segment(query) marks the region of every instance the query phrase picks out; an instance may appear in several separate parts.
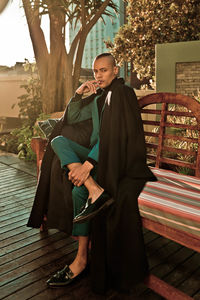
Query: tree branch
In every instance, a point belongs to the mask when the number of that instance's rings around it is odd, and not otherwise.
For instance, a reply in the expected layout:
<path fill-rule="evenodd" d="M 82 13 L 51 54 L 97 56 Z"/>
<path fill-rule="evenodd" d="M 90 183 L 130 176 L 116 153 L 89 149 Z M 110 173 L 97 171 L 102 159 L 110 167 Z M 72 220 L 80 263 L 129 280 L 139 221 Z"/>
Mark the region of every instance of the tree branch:
<path fill-rule="evenodd" d="M 86 23 L 85 8 L 85 0 L 80 0 L 81 8 L 81 19 L 82 27 L 85 27 Z"/>
<path fill-rule="evenodd" d="M 74 55 L 76 49 L 79 42 L 82 30 L 82 29 L 81 27 L 73 40 L 69 51 L 69 55 L 70 57 Z"/>
<path fill-rule="evenodd" d="M 43 66 L 47 63 L 48 57 L 48 51 L 45 39 L 44 34 L 40 26 L 41 21 L 39 17 L 39 7 L 35 7 L 33 8 L 32 9 L 30 0 L 22 0 L 25 13 L 31 39 L 36 60 L 38 64 L 38 67 Z"/>
<path fill-rule="evenodd" d="M 89 20 L 85 28 L 85 31 L 88 32 L 92 29 L 92 27 L 96 24 L 98 20 L 101 16 L 111 0 L 105 0 L 99 9 L 95 14 L 90 21 Z"/>
<path fill-rule="evenodd" d="M 80 77 L 81 67 L 81 65 L 83 54 L 85 43 L 87 36 L 87 34 L 82 34 L 80 39 L 76 55 L 76 59 L 74 65 L 73 84 L 74 82 L 74 90 L 76 90 L 78 86 L 78 81 Z"/>

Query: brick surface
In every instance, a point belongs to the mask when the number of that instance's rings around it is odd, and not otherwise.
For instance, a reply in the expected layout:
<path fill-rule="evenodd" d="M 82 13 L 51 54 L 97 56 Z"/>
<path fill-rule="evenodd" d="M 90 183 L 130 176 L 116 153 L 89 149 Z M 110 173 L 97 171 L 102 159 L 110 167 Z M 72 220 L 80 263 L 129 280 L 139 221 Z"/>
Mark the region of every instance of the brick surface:
<path fill-rule="evenodd" d="M 197 95 L 198 91 L 200 87 L 200 62 L 188 62 L 186 63 L 177 63 L 176 66 L 176 93 L 184 94 L 187 95 L 192 96 Z"/>

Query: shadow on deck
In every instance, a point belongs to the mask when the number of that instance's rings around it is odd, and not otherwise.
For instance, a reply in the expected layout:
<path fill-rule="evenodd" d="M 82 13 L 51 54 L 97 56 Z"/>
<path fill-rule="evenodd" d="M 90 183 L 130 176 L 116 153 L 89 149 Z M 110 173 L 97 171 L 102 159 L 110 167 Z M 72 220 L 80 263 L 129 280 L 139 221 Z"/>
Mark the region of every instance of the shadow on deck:
<path fill-rule="evenodd" d="M 14 156 L 2 155 L 0 158 L 0 267 L 0 299 L 9 299 L 16 300 L 34 299 L 38 300 L 42 299 L 95 300 L 101 299 L 112 300 L 135 299 L 142 300 L 149 299 L 153 300 L 164 299 L 141 284 L 134 288 L 130 295 L 120 294 L 114 291 L 109 291 L 106 296 L 102 296 L 93 294 L 90 288 L 90 279 L 89 275 L 80 281 L 66 288 L 52 289 L 48 289 L 45 282 L 50 275 L 66 264 L 71 262 L 76 253 L 77 243 L 70 238 L 66 238 L 65 234 L 54 230 L 41 234 L 38 229 L 33 229 L 26 227 L 27 220 L 29 216 L 33 200 L 36 187 L 36 170 L 35 165 L 22 162 Z M 144 230 L 144 236 L 151 272 L 191 296 L 196 300 L 200 300 L 200 254 L 162 237 L 150 231 Z"/>

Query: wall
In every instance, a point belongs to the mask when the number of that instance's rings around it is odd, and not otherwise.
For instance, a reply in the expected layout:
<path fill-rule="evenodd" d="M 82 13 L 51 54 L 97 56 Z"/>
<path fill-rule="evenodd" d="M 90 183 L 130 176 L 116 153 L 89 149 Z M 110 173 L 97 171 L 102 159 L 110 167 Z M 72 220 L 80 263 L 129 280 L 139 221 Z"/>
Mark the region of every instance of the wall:
<path fill-rule="evenodd" d="M 14 108 L 14 109 L 11 108 L 13 104 L 18 102 L 18 101 L 17 97 L 21 95 L 25 92 L 21 87 L 20 89 L 20 85 L 23 84 L 24 80 L 27 79 L 27 75 L 6 75 L 1 74 L 0 77 L 0 117 L 4 116 L 9 117 L 18 117 L 19 109 L 17 104 Z"/>
<path fill-rule="evenodd" d="M 176 92 L 179 93 L 185 94 L 191 96 L 196 95 L 198 90 L 200 89 L 200 62 L 188 62 L 184 63 L 176 63 Z"/>
<path fill-rule="evenodd" d="M 4 75 L 0 74 L 0 117 L 18 117 L 19 109 L 17 104 L 18 100 L 18 96 L 22 95 L 26 91 L 24 89 L 20 87 L 29 76 L 30 75 L 18 75 Z M 155 92 L 154 90 L 135 90 L 136 96 L 137 94 L 138 99 L 141 97 Z M 88 80 L 88 78 L 84 77 L 82 79 L 83 81 Z M 16 103 L 14 109 L 11 108 L 14 103 Z"/>
<path fill-rule="evenodd" d="M 199 69 L 200 59 L 200 41 L 192 41 L 188 42 L 169 43 L 161 44 L 156 45 L 156 92 L 177 92 L 185 94 L 186 93 L 190 95 L 194 92 L 200 87 L 200 73 L 199 71 L 196 74 L 196 67 L 198 71 Z M 185 75 L 182 76 L 180 72 L 182 72 L 181 69 Z M 185 89 L 187 85 L 190 89 Z M 190 70 L 188 74 L 187 72 L 188 68 Z M 180 86 L 180 78 L 182 82 Z M 195 65 L 195 70 L 193 69 Z"/>

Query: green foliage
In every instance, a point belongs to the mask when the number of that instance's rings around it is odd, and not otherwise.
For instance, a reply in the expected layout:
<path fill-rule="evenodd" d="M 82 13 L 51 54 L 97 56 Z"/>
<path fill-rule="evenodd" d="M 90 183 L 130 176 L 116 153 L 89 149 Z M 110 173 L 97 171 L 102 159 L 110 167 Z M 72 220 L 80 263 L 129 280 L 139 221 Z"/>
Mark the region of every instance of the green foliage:
<path fill-rule="evenodd" d="M 36 66 L 35 64 L 31 64 L 26 60 L 25 64 L 24 65 L 25 70 L 30 72 L 30 78 L 24 84 L 20 86 L 21 88 L 25 89 L 26 93 L 18 97 L 19 101 L 18 103 L 19 109 L 19 117 L 23 117 L 24 119 L 24 123 L 31 128 L 33 127 L 38 117 L 42 112 L 41 88 L 40 80 L 38 75 Z"/>
<path fill-rule="evenodd" d="M 127 12 L 127 23 L 119 29 L 119 31 L 114 40 L 114 44 L 109 41 L 106 42 L 107 46 L 116 58 L 118 63 L 122 65 L 123 61 L 130 62 L 132 61 L 133 65 L 133 70 L 137 72 L 140 79 L 146 77 L 152 78 L 155 74 L 155 44 L 199 40 L 200 38 L 200 0 L 178 0 L 174 1 L 170 0 L 141 0 L 137 1 L 133 0 L 127 0 L 128 4 L 126 12 Z"/>
<path fill-rule="evenodd" d="M 82 23 L 82 20 L 83 14 L 87 21 L 88 21 L 93 18 L 93 17 L 96 13 L 101 7 L 104 1 L 100 0 L 93 1 L 89 0 L 85 0 L 83 3 L 82 1 L 75 0 L 77 1 L 71 0 L 53 0 L 49 1 L 45 0 L 40 0 L 38 1 L 38 5 L 40 8 L 40 13 L 41 15 L 48 14 L 50 10 L 54 10 L 54 12 L 59 11 L 60 11 L 66 15 L 66 22 L 69 22 L 72 27 L 73 24 L 74 28 L 81 20 Z M 103 15 L 107 15 L 108 16 L 113 17 L 113 13 L 111 12 L 109 8 L 113 9 L 116 14 L 118 10 L 118 8 L 114 1 L 109 1 L 107 8 L 104 11 L 100 18 L 103 20 Z M 31 0 L 31 3 L 35 5 L 36 7 L 36 1 L 35 0 Z M 82 6 L 84 2 L 84 5 L 84 13 L 82 10 Z"/>
<path fill-rule="evenodd" d="M 0 137 L 0 149 L 6 152 L 9 152 L 17 154 L 18 153 L 17 149 L 18 145 L 18 139 L 17 137 L 12 135 L 13 134 L 5 134 L 1 136 Z"/>
<path fill-rule="evenodd" d="M 10 135 L 5 136 L 1 138 L 1 143 L 6 151 L 11 152 L 18 153 L 18 156 L 28 161 L 36 160 L 35 154 L 31 148 L 31 140 L 33 136 L 40 135 L 41 137 L 41 132 L 36 124 L 35 126 L 36 121 L 40 116 L 42 112 L 41 87 L 39 78 L 35 64 L 30 64 L 27 60 L 24 65 L 25 70 L 30 72 L 30 78 L 24 84 L 19 87 L 25 89 L 26 93 L 18 97 L 19 99 L 18 105 L 20 109 L 19 112 L 19 116 L 23 118 L 23 123 L 22 127 L 13 130 Z"/>
<path fill-rule="evenodd" d="M 192 96 L 200 103 L 200 89 L 198 89 L 195 95 Z"/>
<path fill-rule="evenodd" d="M 18 152 L 18 157 L 24 159 L 28 161 L 32 161 L 36 159 L 35 153 L 32 151 L 31 146 L 31 140 L 33 136 L 33 129 L 29 126 L 24 125 L 22 128 L 13 130 L 11 134 L 17 138 L 18 146 L 17 148 Z"/>

